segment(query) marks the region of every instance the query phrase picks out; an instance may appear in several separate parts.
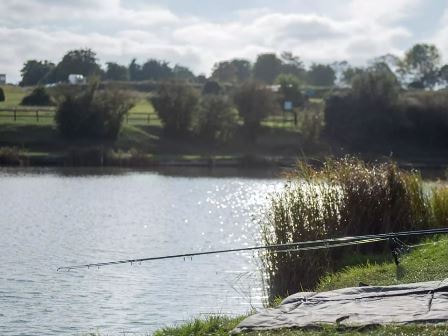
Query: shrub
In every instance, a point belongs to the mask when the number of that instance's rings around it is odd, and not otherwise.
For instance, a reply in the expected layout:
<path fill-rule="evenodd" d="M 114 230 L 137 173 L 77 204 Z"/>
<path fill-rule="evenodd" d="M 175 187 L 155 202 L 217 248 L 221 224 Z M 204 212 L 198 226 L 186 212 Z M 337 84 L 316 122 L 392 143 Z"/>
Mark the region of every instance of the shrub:
<path fill-rule="evenodd" d="M 123 91 L 107 90 L 99 91 L 96 86 L 92 86 L 78 94 L 67 94 L 57 110 L 55 117 L 57 128 L 64 137 L 72 139 L 81 139 L 85 138 L 103 140 L 115 140 L 120 130 L 124 117 L 133 106 L 133 100 L 129 94 Z"/>
<path fill-rule="evenodd" d="M 0 147 L 0 165 L 17 166 L 22 166 L 27 164 L 28 163 L 26 158 L 23 154 L 23 153 L 19 148 L 13 147 Z"/>
<path fill-rule="evenodd" d="M 196 134 L 204 140 L 221 142 L 225 142 L 231 139 L 237 126 L 237 113 L 227 97 L 223 96 L 210 95 L 203 97 L 200 107 L 198 110 L 196 117 L 194 130 Z"/>
<path fill-rule="evenodd" d="M 364 71 L 353 79 L 352 90 L 347 94 L 332 95 L 326 100 L 325 117 L 326 129 L 329 135 L 343 141 L 360 143 L 367 142 L 370 144 L 373 136 L 380 140 L 388 138 L 393 135 L 397 128 L 403 121 L 397 107 L 397 103 L 399 95 L 399 86 L 395 77 L 386 72 L 378 70 Z"/>
<path fill-rule="evenodd" d="M 309 103 L 306 107 L 299 115 L 299 121 L 301 134 L 304 139 L 306 143 L 317 143 L 320 137 L 322 131 L 324 127 L 324 118 L 323 105 L 318 103 Z"/>
<path fill-rule="evenodd" d="M 320 239 L 411 230 L 430 227 L 431 215 L 428 196 L 424 192 L 421 178 L 418 174 L 400 171 L 395 164 L 390 163 L 375 165 L 368 165 L 360 161 L 348 158 L 338 161 L 328 161 L 320 171 L 305 165 L 298 168 L 289 178 L 284 190 L 272 196 L 270 205 L 263 226 L 263 239 L 265 244 L 279 244 Z M 310 289 L 314 287 L 321 276 L 336 269 L 342 253 L 341 249 L 289 253 L 269 252 L 262 255 L 263 267 L 266 278 L 270 298 L 287 295 L 301 289 Z M 362 251 L 367 252 L 377 249 L 379 245 L 365 245 Z"/>
<path fill-rule="evenodd" d="M 193 116 L 198 106 L 199 100 L 199 96 L 196 90 L 191 85 L 180 82 L 168 82 L 160 85 L 156 95 L 151 101 L 156 110 L 158 115 L 162 122 L 165 132 L 169 134 L 181 136 L 189 132 L 192 126 Z"/>
<path fill-rule="evenodd" d="M 0 102 L 4 102 L 6 99 L 4 91 L 4 89 L 0 87 Z"/>
<path fill-rule="evenodd" d="M 245 128 L 252 134 L 256 132 L 260 126 L 261 121 L 270 114 L 273 114 L 276 109 L 275 98 L 273 93 L 270 89 L 259 83 L 252 81 L 250 81 L 243 84 L 236 92 L 234 98 L 239 114 L 243 120 Z"/>
<path fill-rule="evenodd" d="M 22 99 L 21 105 L 30 106 L 50 106 L 54 105 L 54 103 L 51 97 L 48 93 L 44 87 L 36 87 L 30 94 L 26 96 Z"/>

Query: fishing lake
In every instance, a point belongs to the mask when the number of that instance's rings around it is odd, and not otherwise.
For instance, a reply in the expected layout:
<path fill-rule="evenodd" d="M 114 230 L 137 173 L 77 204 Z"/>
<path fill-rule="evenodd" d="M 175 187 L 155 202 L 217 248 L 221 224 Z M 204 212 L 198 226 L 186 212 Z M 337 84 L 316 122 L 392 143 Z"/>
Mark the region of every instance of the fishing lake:
<path fill-rule="evenodd" d="M 282 186 L 282 182 L 274 172 L 243 172 L 235 170 L 189 170 L 135 171 L 119 169 L 65 169 L 35 168 L 17 169 L 1 168 L 0 173 L 1 218 L 0 223 L 0 335 L 77 335 L 92 332 L 104 334 L 144 334 L 197 317 L 205 317 L 213 313 L 238 315 L 262 306 L 263 296 L 262 283 L 258 268 L 258 258 L 252 253 L 236 253 L 147 262 L 140 264 L 127 264 L 70 271 L 56 271 L 60 266 L 232 248 L 245 247 L 259 243 L 259 223 L 269 194 Z"/>

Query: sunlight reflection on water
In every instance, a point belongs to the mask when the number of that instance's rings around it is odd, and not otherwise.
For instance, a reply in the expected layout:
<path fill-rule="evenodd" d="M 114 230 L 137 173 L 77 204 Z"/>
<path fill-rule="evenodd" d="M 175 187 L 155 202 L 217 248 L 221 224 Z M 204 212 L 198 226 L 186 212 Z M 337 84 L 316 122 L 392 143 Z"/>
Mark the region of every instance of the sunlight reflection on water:
<path fill-rule="evenodd" d="M 250 216 L 260 215 L 267 196 L 283 184 L 278 180 L 231 177 L 188 177 L 164 175 L 152 172 L 117 172 L 65 170 L 32 170 L 0 170 L 0 190 L 2 218 L 0 222 L 0 248 L 2 255 L 0 278 L 0 335 L 31 334 L 61 335 L 97 331 L 107 334 L 126 331 L 144 333 L 200 315 L 213 313 L 234 314 L 245 313 L 253 307 L 260 307 L 263 296 L 261 280 L 257 268 L 257 261 L 250 252 L 192 258 L 193 260 L 174 260 L 133 265 L 123 265 L 73 272 L 56 272 L 57 267 L 63 265 L 133 258 L 246 246 L 256 244 L 259 239 L 259 229 Z"/>

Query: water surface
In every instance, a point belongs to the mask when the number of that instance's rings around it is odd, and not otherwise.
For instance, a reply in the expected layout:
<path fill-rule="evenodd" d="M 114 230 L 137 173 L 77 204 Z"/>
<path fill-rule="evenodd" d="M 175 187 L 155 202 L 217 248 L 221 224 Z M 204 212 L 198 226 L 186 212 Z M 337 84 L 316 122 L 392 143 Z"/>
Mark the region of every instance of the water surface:
<path fill-rule="evenodd" d="M 174 324 L 206 314 L 240 314 L 262 305 L 263 293 L 256 260 L 252 254 L 233 254 L 199 257 L 191 259 L 150 262 L 139 265 L 123 265 L 68 272 L 56 272 L 57 267 L 66 265 L 246 246 L 258 243 L 259 229 L 251 217 L 259 216 L 267 195 L 281 184 L 279 180 L 265 177 L 238 177 L 234 171 L 225 176 L 210 172 L 206 178 L 197 173 L 181 174 L 170 172 L 82 169 L 24 169 L 18 170 L 0 169 L 1 218 L 0 223 L 0 335 L 70 335 L 98 331 L 104 334 L 133 333 L 149 333 L 161 327 Z"/>

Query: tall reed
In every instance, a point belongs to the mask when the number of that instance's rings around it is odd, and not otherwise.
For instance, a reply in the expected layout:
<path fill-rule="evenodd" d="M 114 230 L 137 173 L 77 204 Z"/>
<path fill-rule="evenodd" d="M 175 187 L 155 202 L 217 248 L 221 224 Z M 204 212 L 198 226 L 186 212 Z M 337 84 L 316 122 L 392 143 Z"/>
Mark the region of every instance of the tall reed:
<path fill-rule="evenodd" d="M 431 222 L 431 210 L 429 196 L 424 192 L 422 180 L 418 173 L 400 171 L 395 163 L 388 163 L 372 165 L 352 158 L 346 158 L 339 160 L 330 160 L 324 163 L 322 169 L 317 170 L 305 164 L 298 166 L 296 170 L 289 175 L 284 190 L 273 195 L 262 228 L 262 236 L 265 244 L 276 244 L 339 237 L 350 235 L 362 235 L 409 230 L 428 227 Z M 282 252 L 268 252 L 262 255 L 262 264 L 270 299 L 287 295 L 302 289 L 310 289 L 314 287 L 321 276 L 337 268 L 343 253 L 347 253 L 347 248 L 343 250 L 328 250 L 286 253 Z M 363 252 L 371 252 L 379 247 L 374 245 L 364 248 Z"/>

